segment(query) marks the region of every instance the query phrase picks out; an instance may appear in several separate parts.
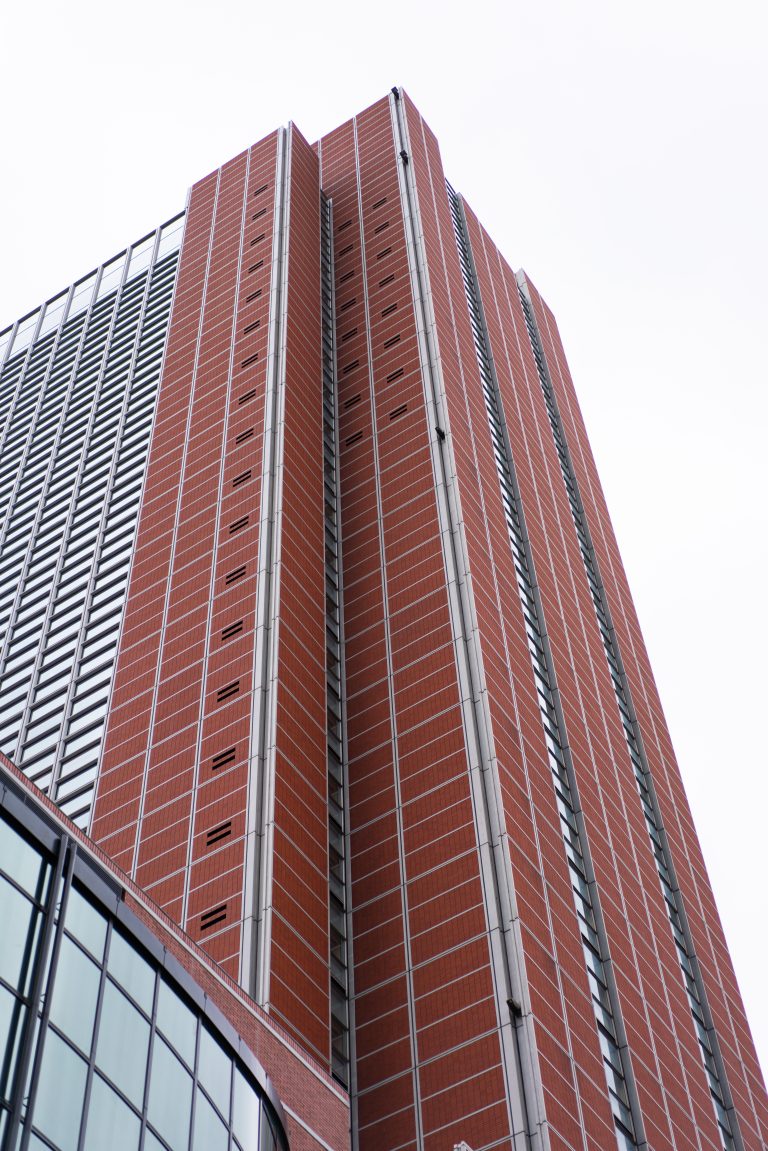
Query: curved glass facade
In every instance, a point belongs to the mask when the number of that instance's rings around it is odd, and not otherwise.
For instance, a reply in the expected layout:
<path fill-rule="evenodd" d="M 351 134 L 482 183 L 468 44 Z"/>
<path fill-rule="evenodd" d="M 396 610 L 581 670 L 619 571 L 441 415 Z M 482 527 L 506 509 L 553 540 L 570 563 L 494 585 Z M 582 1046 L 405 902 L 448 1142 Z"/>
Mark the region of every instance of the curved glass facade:
<path fill-rule="evenodd" d="M 182 967 L 123 904 L 120 890 L 109 875 L 77 851 L 77 845 L 22 803 L 13 785 L 2 788 L 0 811 L 0 1069 L 0 1143 L 3 1151 L 215 1151 L 288 1151 L 280 1105 L 261 1067 Z"/>

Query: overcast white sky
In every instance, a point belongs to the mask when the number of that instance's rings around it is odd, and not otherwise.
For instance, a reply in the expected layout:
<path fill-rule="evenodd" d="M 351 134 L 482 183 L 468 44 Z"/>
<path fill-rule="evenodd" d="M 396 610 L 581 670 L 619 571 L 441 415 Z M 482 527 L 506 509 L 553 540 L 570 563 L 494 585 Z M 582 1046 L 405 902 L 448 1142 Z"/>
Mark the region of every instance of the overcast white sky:
<path fill-rule="evenodd" d="M 768 633 L 766 603 L 766 347 L 768 228 L 768 12 L 758 0 L 649 0 L 634 6 L 609 0 L 488 0 L 365 4 L 359 0 L 271 3 L 135 0 L 130 4 L 42 1 L 6 5 L 2 19 L 0 213 L 0 329 L 183 207 L 188 184 L 291 118 L 311 141 L 399 84 L 406 88 L 440 139 L 446 169 L 514 266 L 524 266 L 557 314 L 763 1065 L 768 1070 L 768 826 L 768 775 L 765 737 Z"/>

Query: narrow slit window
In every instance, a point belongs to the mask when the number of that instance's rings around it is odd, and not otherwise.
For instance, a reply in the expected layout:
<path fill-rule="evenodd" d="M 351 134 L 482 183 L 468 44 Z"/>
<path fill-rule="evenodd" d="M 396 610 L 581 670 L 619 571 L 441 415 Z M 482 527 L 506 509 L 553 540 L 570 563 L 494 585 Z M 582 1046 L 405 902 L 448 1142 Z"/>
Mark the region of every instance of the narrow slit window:
<path fill-rule="evenodd" d="M 232 821 L 230 820 L 210 829 L 206 833 L 206 846 L 210 847 L 231 835 L 232 829 Z"/>
<path fill-rule="evenodd" d="M 384 348 L 389 348 L 396 345 L 400 342 L 401 338 L 400 334 L 398 334 L 385 341 Z"/>
<path fill-rule="evenodd" d="M 261 326 L 261 320 L 257 320 L 247 325 L 244 329 L 244 334 L 247 334 L 256 330 Z"/>
<path fill-rule="evenodd" d="M 358 333 L 358 328 L 354 327 L 343 334 L 341 338 L 341 342 L 345 342 L 350 339 Z"/>
<path fill-rule="evenodd" d="M 396 302 L 383 309 L 380 316 L 385 317 L 393 313 L 397 310 L 398 306 Z"/>
<path fill-rule="evenodd" d="M 390 246 L 377 253 L 376 258 L 378 260 L 380 260 L 392 252 L 391 246 Z"/>
<path fill-rule="evenodd" d="M 226 641 L 243 632 L 243 620 L 240 620 L 223 628 L 221 632 L 221 640 Z"/>
<path fill-rule="evenodd" d="M 246 565 L 242 565 L 229 573 L 225 577 L 225 584 L 230 585 L 236 582 L 246 574 Z"/>
<path fill-rule="evenodd" d="M 250 246 L 254 246 L 262 242 L 265 238 L 265 233 L 261 233 L 261 234 L 250 241 Z"/>
<path fill-rule="evenodd" d="M 350 408 L 354 406 L 361 401 L 361 394 L 357 393 L 344 402 L 344 406 L 345 410 Z"/>
<path fill-rule="evenodd" d="M 238 400 L 238 404 L 242 404 L 256 397 L 257 394 L 256 389 L 252 389 L 240 396 Z"/>
<path fill-rule="evenodd" d="M 227 916 L 227 903 L 224 903 L 202 914 L 200 918 L 200 927 L 201 931 L 206 931 L 217 924 L 226 920 Z"/>
<path fill-rule="evenodd" d="M 218 753 L 211 758 L 211 766 L 214 771 L 235 761 L 236 757 L 236 747 L 231 747 L 219 753 Z"/>
<path fill-rule="evenodd" d="M 353 269 L 344 274 L 341 278 L 340 276 L 338 283 L 340 285 L 349 281 L 355 274 L 355 270 Z"/>
<path fill-rule="evenodd" d="M 340 311 L 343 312 L 347 310 L 353 306 L 357 302 L 355 296 L 341 306 Z"/>
<path fill-rule="evenodd" d="M 241 368 L 247 367 L 255 363 L 259 359 L 259 355 L 260 354 L 256 353 L 246 358 L 241 364 Z"/>
<path fill-rule="evenodd" d="M 383 287 L 391 283 L 395 280 L 395 275 L 393 273 L 379 281 L 379 287 Z"/>
<path fill-rule="evenodd" d="M 406 412 L 408 408 L 407 403 L 398 407 L 391 412 L 390 411 L 389 419 L 392 420 L 400 416 Z"/>
<path fill-rule="evenodd" d="M 353 244 L 349 244 L 339 251 L 338 256 L 340 258 L 348 254 L 353 250 L 354 246 Z"/>
<path fill-rule="evenodd" d="M 351 372 L 359 366 L 359 359 L 356 359 L 345 365 L 342 371 L 343 376 Z"/>
<path fill-rule="evenodd" d="M 400 378 L 404 375 L 404 368 L 400 368 L 389 374 L 386 378 L 388 384 Z"/>
<path fill-rule="evenodd" d="M 234 534 L 248 526 L 249 520 L 249 516 L 247 515 L 240 518 L 229 525 L 229 535 Z"/>
<path fill-rule="evenodd" d="M 253 437 L 254 433 L 254 428 L 250 427 L 237 435 L 235 441 L 236 444 L 241 444 L 245 442 L 249 439 Z"/>
<path fill-rule="evenodd" d="M 255 190 L 253 194 L 254 198 L 260 195 L 265 191 L 266 191 L 269 185 L 265 184 L 261 186 L 256 190 Z"/>
<path fill-rule="evenodd" d="M 379 235 L 389 227 L 389 221 L 386 221 L 377 227 L 374 231 L 374 235 Z"/>
<path fill-rule="evenodd" d="M 222 688 L 218 690 L 216 696 L 217 702 L 223 702 L 239 693 L 240 687 L 240 681 L 236 680 L 226 685 Z"/>
<path fill-rule="evenodd" d="M 252 470 L 249 469 L 232 479 L 232 488 L 237 488 L 252 478 Z"/>
<path fill-rule="evenodd" d="M 355 443 L 362 439 L 363 433 L 364 432 L 360 431 L 347 438 L 345 442 L 346 446 L 350 446 Z"/>

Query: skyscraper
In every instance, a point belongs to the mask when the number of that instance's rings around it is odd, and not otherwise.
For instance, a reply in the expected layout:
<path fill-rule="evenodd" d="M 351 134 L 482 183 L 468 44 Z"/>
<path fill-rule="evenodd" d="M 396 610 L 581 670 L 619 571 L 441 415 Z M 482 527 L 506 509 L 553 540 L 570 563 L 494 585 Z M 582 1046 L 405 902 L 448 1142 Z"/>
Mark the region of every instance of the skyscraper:
<path fill-rule="evenodd" d="M 768 1136 L 768 1101 L 554 318 L 526 274 L 513 272 L 470 209 L 446 182 L 435 137 L 400 90 L 309 146 L 294 126 L 274 133 L 193 186 L 184 215 L 166 226 L 10 332 L 0 398 L 7 406 L 7 532 L 2 749 L 85 829 L 104 852 L 350 1093 L 353 1147 L 367 1148 L 546 1147 L 760 1148 Z"/>

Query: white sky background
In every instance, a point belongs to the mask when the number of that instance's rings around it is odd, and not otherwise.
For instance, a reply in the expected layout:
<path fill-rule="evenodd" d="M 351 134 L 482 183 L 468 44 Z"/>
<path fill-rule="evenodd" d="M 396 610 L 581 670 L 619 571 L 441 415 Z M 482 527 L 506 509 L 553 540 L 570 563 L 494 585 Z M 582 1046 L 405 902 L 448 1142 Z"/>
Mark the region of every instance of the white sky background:
<path fill-rule="evenodd" d="M 311 141 L 385 94 L 393 84 L 403 84 L 438 136 L 449 180 L 464 194 L 514 267 L 524 265 L 557 316 L 679 758 L 763 1067 L 768 1071 L 768 824 L 766 614 L 766 347 L 768 226 L 768 11 L 759 0 L 646 0 L 642 7 L 608 0 L 475 0 L 471 3 L 270 2 L 137 0 L 129 4 L 19 0 L 5 5 L 0 30 L 0 329 L 183 207 L 189 184 L 290 118 Z"/>

